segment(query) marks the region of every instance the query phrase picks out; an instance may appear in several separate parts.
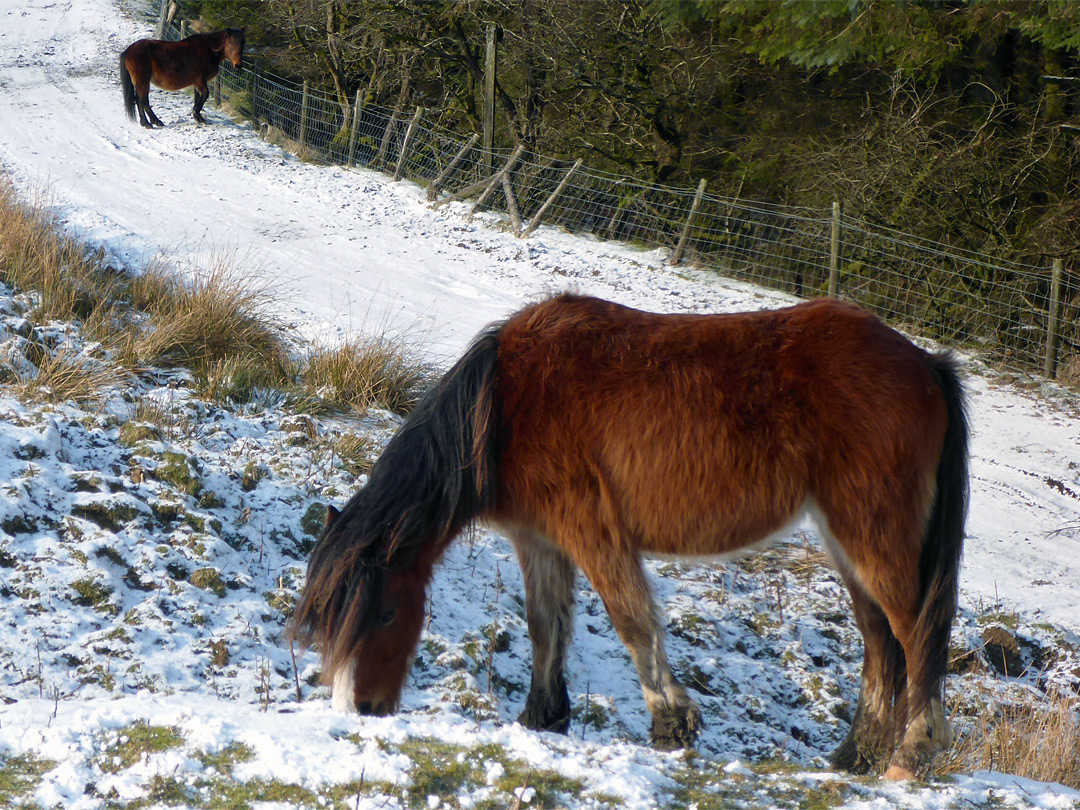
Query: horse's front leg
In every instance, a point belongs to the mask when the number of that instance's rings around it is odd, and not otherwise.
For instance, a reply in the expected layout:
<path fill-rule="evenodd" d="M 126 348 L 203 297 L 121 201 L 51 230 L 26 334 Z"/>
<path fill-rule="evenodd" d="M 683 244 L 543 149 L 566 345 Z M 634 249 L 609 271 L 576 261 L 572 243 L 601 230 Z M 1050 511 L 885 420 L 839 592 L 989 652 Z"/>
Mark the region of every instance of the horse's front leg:
<path fill-rule="evenodd" d="M 513 542 L 522 569 L 526 596 L 526 614 L 533 655 L 531 683 L 525 707 L 518 721 L 529 728 L 564 733 L 569 728 L 571 708 L 564 673 L 566 653 L 572 634 L 576 569 L 571 559 L 548 542 L 546 538 L 519 530 L 514 535 Z"/>
<path fill-rule="evenodd" d="M 582 548 L 575 550 L 575 558 L 603 601 L 613 625 L 629 651 L 638 673 L 646 704 L 652 716 L 650 735 L 653 745 L 662 750 L 692 747 L 701 727 L 701 710 L 674 676 L 667 659 L 662 626 L 657 615 L 648 583 L 636 551 L 607 536 L 604 542 L 583 544 Z"/>
<path fill-rule="evenodd" d="M 209 96 L 209 90 L 205 83 L 196 83 L 194 87 L 194 102 L 192 114 L 194 119 L 200 124 L 206 123 L 201 113 L 203 107 Z"/>

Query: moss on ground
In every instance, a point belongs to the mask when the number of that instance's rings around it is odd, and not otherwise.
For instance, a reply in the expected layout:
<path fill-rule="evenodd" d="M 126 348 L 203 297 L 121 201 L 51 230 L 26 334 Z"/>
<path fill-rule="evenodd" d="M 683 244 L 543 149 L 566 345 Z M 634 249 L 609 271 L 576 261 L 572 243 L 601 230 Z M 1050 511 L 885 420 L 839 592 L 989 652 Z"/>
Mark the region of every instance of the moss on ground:
<path fill-rule="evenodd" d="M 57 763 L 28 754 L 9 756 L 11 755 L 0 755 L 0 806 L 11 809 L 37 807 L 37 803 L 32 801 L 32 795 L 40 783 L 44 774 L 53 769 Z"/>
<path fill-rule="evenodd" d="M 117 773 L 130 767 L 144 756 L 168 750 L 183 745 L 184 739 L 174 727 L 152 726 L 144 721 L 138 721 L 130 725 L 110 734 L 98 763 L 101 770 L 106 773 Z"/>

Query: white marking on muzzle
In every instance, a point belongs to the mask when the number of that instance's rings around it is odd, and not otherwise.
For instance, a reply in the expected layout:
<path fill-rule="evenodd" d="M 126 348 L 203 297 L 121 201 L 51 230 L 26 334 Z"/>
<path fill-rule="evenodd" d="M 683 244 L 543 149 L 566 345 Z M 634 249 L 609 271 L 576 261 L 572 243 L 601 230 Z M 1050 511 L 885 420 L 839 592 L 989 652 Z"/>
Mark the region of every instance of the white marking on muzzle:
<path fill-rule="evenodd" d="M 331 705 L 334 710 L 346 713 L 352 713 L 356 712 L 355 695 L 355 681 L 354 677 L 355 665 L 355 660 L 351 660 L 346 666 L 340 668 L 334 675 L 332 685 L 332 694 Z"/>

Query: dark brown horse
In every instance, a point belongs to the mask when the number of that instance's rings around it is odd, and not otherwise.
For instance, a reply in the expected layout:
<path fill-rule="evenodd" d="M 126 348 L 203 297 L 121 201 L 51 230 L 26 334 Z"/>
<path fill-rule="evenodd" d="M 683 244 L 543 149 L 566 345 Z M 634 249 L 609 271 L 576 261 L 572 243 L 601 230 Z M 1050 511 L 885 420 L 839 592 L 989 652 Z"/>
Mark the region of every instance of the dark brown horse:
<path fill-rule="evenodd" d="M 590 578 L 637 669 L 652 721 L 653 744 L 668 748 L 693 744 L 701 713 L 667 664 L 662 629 L 641 564 L 642 555 L 721 556 L 778 535 L 805 513 L 813 515 L 848 588 L 865 647 L 860 694 L 849 736 L 832 755 L 835 765 L 862 772 L 888 765 L 886 777 L 904 779 L 929 772 L 934 756 L 951 742 L 940 696 L 955 611 L 967 492 L 967 431 L 961 386 L 951 358 L 925 352 L 866 312 L 847 304 L 825 299 L 782 310 L 725 315 L 657 315 L 585 297 L 560 296 L 524 310 L 485 332 L 419 405 L 374 465 L 369 481 L 340 512 L 330 508 L 326 530 L 314 550 L 292 628 L 295 637 L 319 647 L 335 705 L 377 715 L 394 711 L 419 639 L 432 569 L 458 533 L 474 519 L 490 522 L 511 537 L 523 571 L 529 632 L 533 648 L 532 683 L 520 721 L 531 728 L 566 731 L 571 714 L 563 667 L 570 638 L 577 568 Z"/>
<path fill-rule="evenodd" d="M 226 57 L 236 69 L 242 68 L 245 30 L 241 28 L 193 35 L 180 41 L 140 40 L 129 46 L 120 56 L 120 76 L 123 92 L 125 112 L 134 120 L 137 106 L 140 123 L 147 128 L 164 126 L 150 107 L 148 96 L 151 83 L 165 90 L 178 90 L 194 85 L 194 104 L 192 114 L 198 123 L 206 123 L 200 112 L 209 95 L 207 83 L 217 75 L 221 61 Z"/>

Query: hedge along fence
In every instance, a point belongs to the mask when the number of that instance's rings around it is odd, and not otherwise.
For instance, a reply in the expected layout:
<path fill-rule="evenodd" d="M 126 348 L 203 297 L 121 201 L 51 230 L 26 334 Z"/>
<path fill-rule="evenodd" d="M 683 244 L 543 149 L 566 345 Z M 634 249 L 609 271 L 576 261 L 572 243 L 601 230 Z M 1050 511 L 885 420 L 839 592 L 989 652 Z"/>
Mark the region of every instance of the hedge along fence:
<path fill-rule="evenodd" d="M 525 237 L 541 223 L 650 248 L 669 247 L 672 259 L 803 297 L 833 294 L 860 303 L 911 334 L 976 353 L 992 367 L 1026 376 L 1041 375 L 1080 385 L 1080 283 L 1067 279 L 1060 262 L 1041 267 L 1012 262 L 924 240 L 843 215 L 836 204 L 832 210 L 753 203 L 707 193 L 704 182 L 695 190 L 653 184 L 585 168 L 578 162 L 536 155 L 521 149 L 495 151 L 489 172 L 477 135 L 466 142 L 433 126 L 422 109 L 396 110 L 363 104 L 359 94 L 347 119 L 336 100 L 253 67 L 236 71 L 224 62 L 215 87 L 215 98 L 308 161 L 375 168 L 426 185 L 434 206 L 475 197 L 473 213 L 483 208 L 504 214 L 515 233 Z"/>

